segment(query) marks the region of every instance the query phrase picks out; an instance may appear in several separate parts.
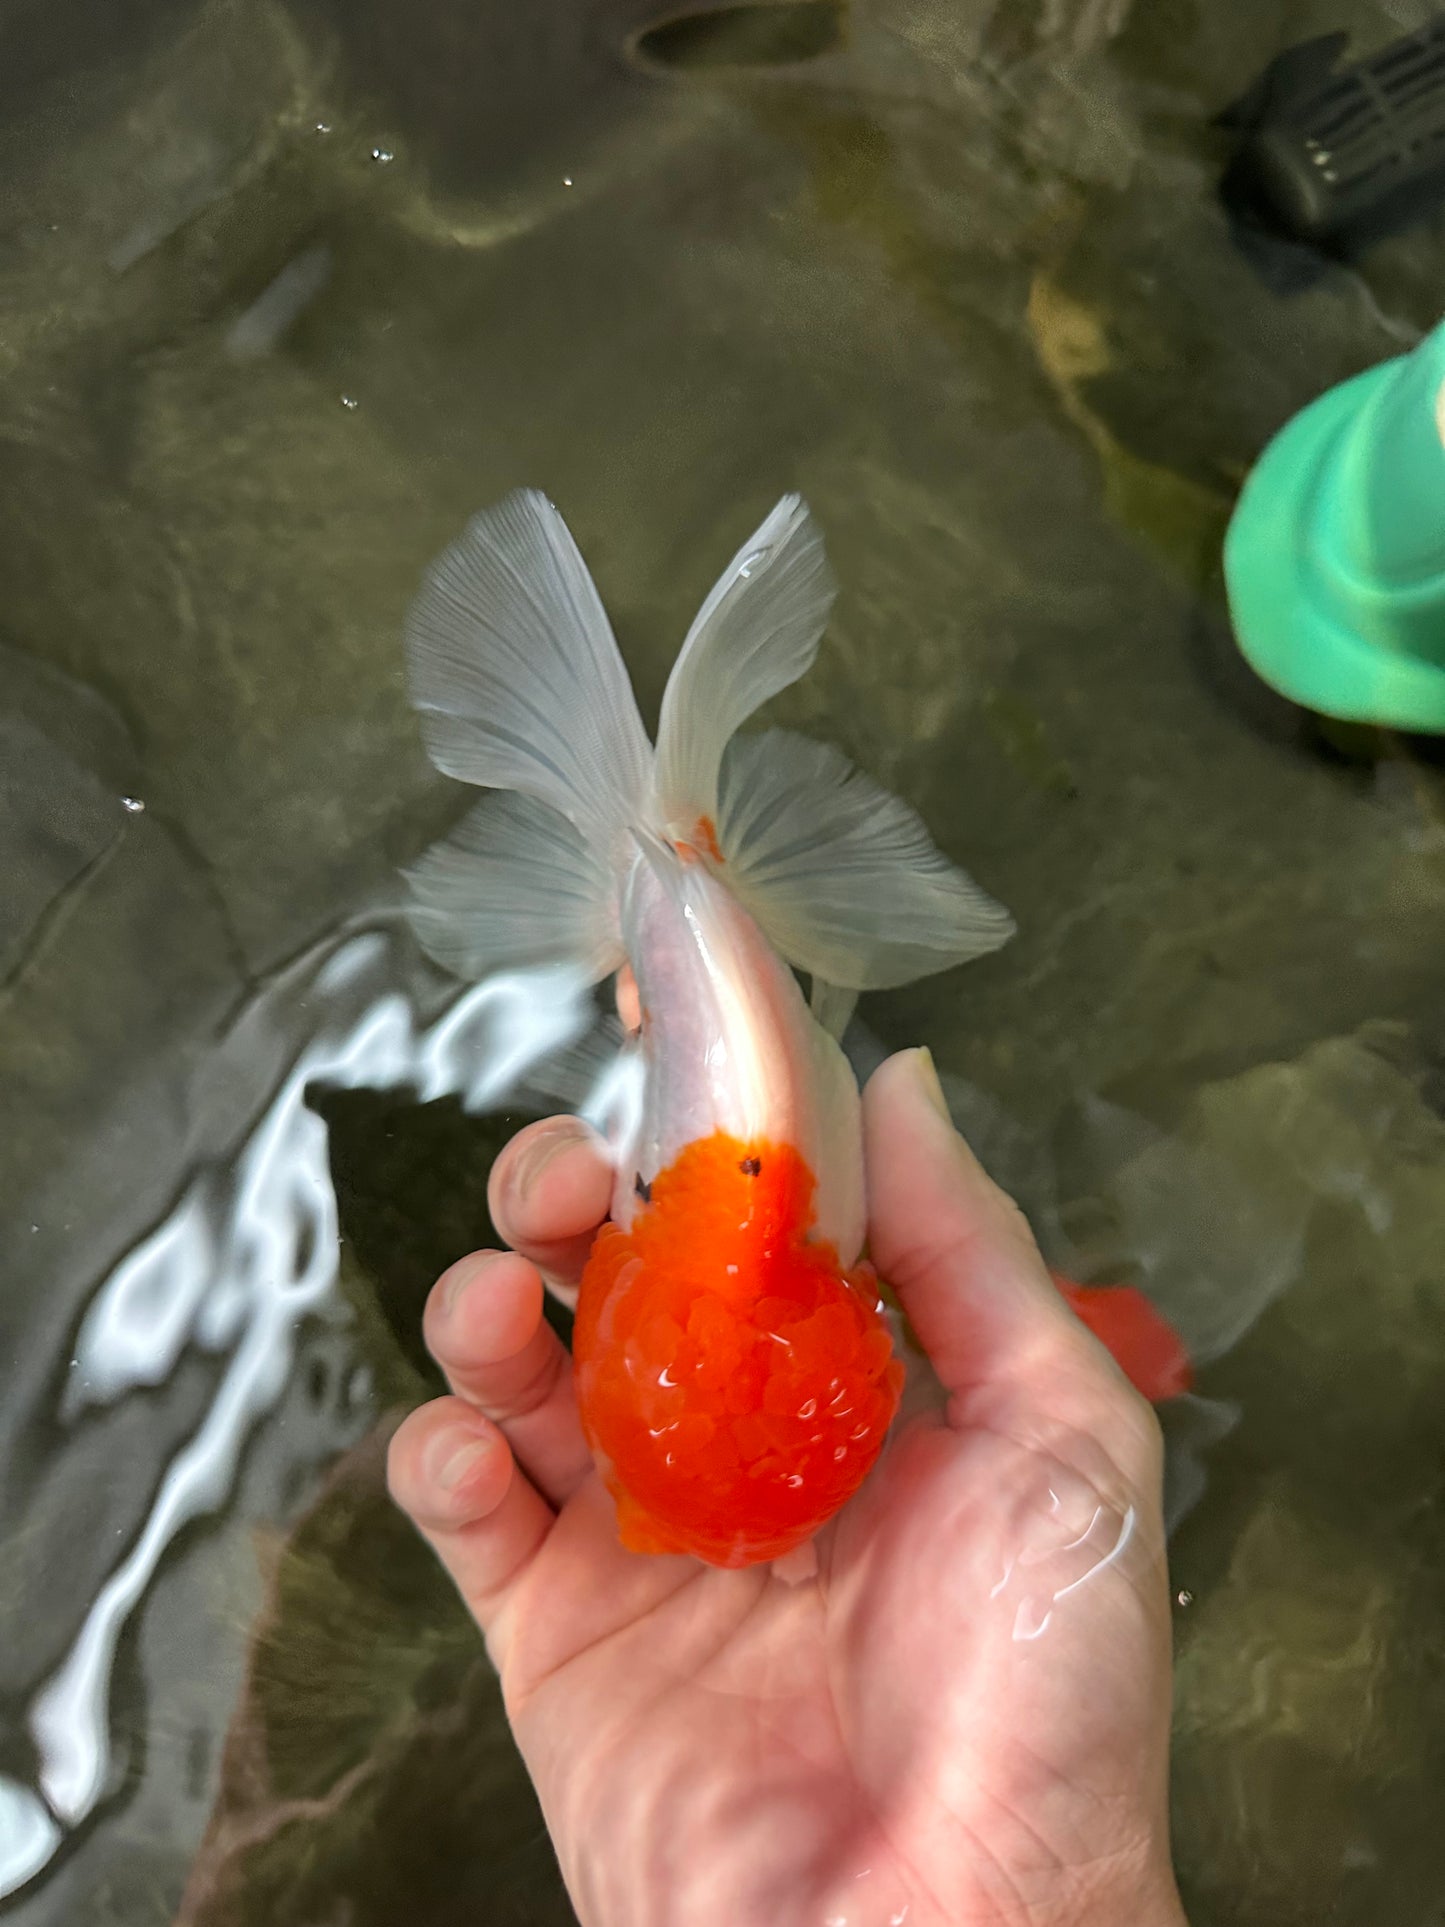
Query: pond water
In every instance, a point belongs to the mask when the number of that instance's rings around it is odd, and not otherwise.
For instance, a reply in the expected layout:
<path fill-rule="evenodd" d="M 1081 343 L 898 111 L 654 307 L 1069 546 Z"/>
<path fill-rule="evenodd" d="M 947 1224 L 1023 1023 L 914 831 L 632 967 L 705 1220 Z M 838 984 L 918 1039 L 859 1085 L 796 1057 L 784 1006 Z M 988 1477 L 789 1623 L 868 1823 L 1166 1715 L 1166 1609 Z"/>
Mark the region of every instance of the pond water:
<path fill-rule="evenodd" d="M 24 1927 L 438 1927 L 566 1922 L 571 1915 L 473 1629 L 382 1490 L 384 1429 L 433 1383 L 417 1330 L 427 1283 L 486 1235 L 485 1166 L 524 1105 L 505 1093 L 581 1022 L 557 986 L 463 992 L 422 967 L 397 916 L 397 874 L 468 800 L 428 770 L 401 683 L 400 621 L 421 570 L 474 510 L 524 482 L 555 497 L 593 567 L 648 711 L 701 594 L 784 488 L 803 489 L 827 533 L 842 593 L 818 670 L 776 708 L 904 792 L 1021 926 L 998 956 L 862 1006 L 859 1052 L 927 1041 L 978 1148 L 1078 1275 L 1140 1278 L 1181 1318 L 1203 1363 L 1196 1400 L 1169 1414 L 1177 1527 L 1176 1857 L 1193 1927 L 1445 1922 L 1442 1387 L 1445 1383 L 1445 761 L 1422 744 L 1316 727 L 1256 686 L 1234 655 L 1220 591 L 1219 539 L 1240 479 L 1270 433 L 1322 387 L 1409 345 L 1437 319 L 1444 226 L 1398 235 L 1348 270 L 1242 249 L 1216 197 L 1229 142 L 1211 121 L 1280 49 L 1344 24 L 1366 50 L 1425 20 L 1425 7 L 1132 0 L 860 0 L 668 20 L 640 0 L 533 0 L 525 9 L 439 0 L 153 0 L 118 8 L 0 8 L 0 1652 L 0 1901 Z"/>

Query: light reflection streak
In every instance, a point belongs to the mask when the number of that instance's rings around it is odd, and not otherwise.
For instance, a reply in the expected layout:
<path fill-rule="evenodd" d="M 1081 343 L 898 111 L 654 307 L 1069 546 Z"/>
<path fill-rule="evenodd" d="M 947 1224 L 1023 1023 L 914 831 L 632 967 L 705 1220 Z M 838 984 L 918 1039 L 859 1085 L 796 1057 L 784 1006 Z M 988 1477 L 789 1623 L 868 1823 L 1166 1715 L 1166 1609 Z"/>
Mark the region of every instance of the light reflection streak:
<path fill-rule="evenodd" d="M 38 1787 L 0 1777 L 0 1898 L 36 1877 L 72 1829 L 94 1811 L 113 1781 L 110 1701 L 117 1642 L 175 1538 L 188 1522 L 219 1509 L 231 1494 L 244 1445 L 288 1384 L 307 1318 L 346 1315 L 336 1292 L 340 1242 L 324 1122 L 304 1103 L 307 1086 L 412 1087 L 423 1101 L 456 1094 L 470 1111 L 494 1107 L 538 1064 L 578 1042 L 595 1015 L 587 987 L 572 973 L 555 969 L 502 974 L 467 989 L 430 1017 L 393 985 L 404 968 L 398 930 L 355 932 L 294 966 L 237 1017 L 215 1054 L 245 1071 L 272 1054 L 281 1036 L 284 1073 L 235 1153 L 196 1168 L 166 1219 L 118 1262 L 101 1284 L 80 1327 L 63 1412 L 67 1419 L 165 1379 L 188 1347 L 231 1354 L 200 1424 L 170 1460 L 141 1530 L 96 1597 L 70 1650 L 30 1703 L 29 1726 L 40 1763 Z M 609 1067 L 587 1107 L 609 1123 L 625 1085 Z"/>
<path fill-rule="evenodd" d="M 1049 1628 L 1058 1603 L 1110 1568 L 1120 1559 L 1132 1540 L 1136 1523 L 1136 1509 L 1131 1505 L 1124 1514 L 1112 1547 L 1082 1574 L 1052 1590 L 1041 1610 L 1038 1597 L 1031 1594 L 1020 1601 L 1015 1614 L 1012 1637 L 1016 1641 L 1035 1641 Z M 1068 1545 L 1055 1548 L 1046 1555 L 1050 1558 L 1079 1548 L 1087 1542 L 1106 1515 L 1105 1506 L 1097 1505 L 1087 1530 Z M 993 1589 L 991 1596 L 997 1596 L 1010 1575 L 1007 1571 L 1003 1581 Z M 1026 1555 L 1017 1563 L 1021 1565 L 1037 1563 L 1037 1558 Z"/>

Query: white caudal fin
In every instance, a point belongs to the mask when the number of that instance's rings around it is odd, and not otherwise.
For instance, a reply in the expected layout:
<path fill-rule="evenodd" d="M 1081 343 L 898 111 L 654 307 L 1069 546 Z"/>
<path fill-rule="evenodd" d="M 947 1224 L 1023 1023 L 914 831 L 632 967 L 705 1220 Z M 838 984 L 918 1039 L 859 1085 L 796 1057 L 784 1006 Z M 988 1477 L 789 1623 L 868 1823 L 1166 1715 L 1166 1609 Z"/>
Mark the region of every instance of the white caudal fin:
<path fill-rule="evenodd" d="M 480 807 L 412 873 L 417 934 L 437 961 L 467 976 L 538 961 L 574 962 L 599 977 L 621 962 L 617 892 L 639 829 L 651 823 L 688 838 L 703 818 L 715 826 L 727 880 L 785 958 L 812 976 L 820 1020 L 836 1031 L 847 1021 L 849 993 L 900 984 L 993 950 L 1012 933 L 1012 919 L 937 850 L 918 816 L 826 746 L 781 732 L 732 741 L 738 726 L 813 663 L 835 591 L 821 536 L 801 498 L 786 496 L 731 562 L 699 611 L 665 689 L 655 767 L 623 663 L 591 578 L 560 516 L 540 493 L 521 490 L 478 517 L 428 574 L 407 623 L 408 678 L 433 760 L 447 775 L 517 795 Z"/>
<path fill-rule="evenodd" d="M 475 981 L 495 971 L 559 963 L 576 963 L 595 982 L 622 963 L 614 877 L 567 818 L 533 798 L 506 791 L 483 799 L 406 874 L 412 893 L 411 924 L 424 949 L 446 970 Z"/>
<path fill-rule="evenodd" d="M 857 990 L 833 984 L 819 974 L 813 974 L 810 985 L 810 1009 L 817 1024 L 834 1039 L 841 1043 L 853 1015 L 859 995 Z"/>
<path fill-rule="evenodd" d="M 470 784 L 524 792 L 562 813 L 600 854 L 638 817 L 651 771 L 651 753 L 624 665 L 592 579 L 559 513 L 540 492 L 516 491 L 474 519 L 456 544 L 430 569 L 408 618 L 406 640 L 410 694 L 422 717 L 428 751 L 439 769 Z"/>
<path fill-rule="evenodd" d="M 716 818 L 720 766 L 725 748 L 736 729 L 766 701 L 805 674 L 815 658 L 835 591 L 820 532 L 798 495 L 788 495 L 733 558 L 700 609 L 668 681 L 661 709 L 657 755 L 656 790 L 662 823 L 684 835 L 699 817 Z"/>
<path fill-rule="evenodd" d="M 917 812 L 851 765 L 838 750 L 784 730 L 734 740 L 724 761 L 716 826 L 724 876 L 783 956 L 826 986 L 824 998 L 838 1009 L 837 991 L 894 987 L 985 954 L 1004 943 L 1015 929 L 1011 916 L 936 848 Z"/>
<path fill-rule="evenodd" d="M 993 950 L 1013 932 L 1012 918 L 937 850 L 915 812 L 856 770 L 836 750 L 781 731 L 733 740 L 736 731 L 763 703 L 803 675 L 814 661 L 835 591 L 820 532 L 800 497 L 789 495 L 740 549 L 704 603 L 669 679 L 661 712 L 655 785 L 661 819 L 674 834 L 689 836 L 701 818 L 713 822 L 725 863 L 720 873 L 747 905 L 779 952 L 814 978 L 818 1020 L 836 1033 L 848 1019 L 848 993 L 897 985 Z"/>
<path fill-rule="evenodd" d="M 559 513 L 536 491 L 517 491 L 473 520 L 461 538 L 429 570 L 408 618 L 406 636 L 409 686 L 433 763 L 449 776 L 509 793 L 486 800 L 411 872 L 414 927 L 423 946 L 444 966 L 468 977 L 543 961 L 572 962 L 599 978 L 621 962 L 617 895 L 628 830 L 646 811 L 652 756 L 621 656 L 593 582 Z"/>

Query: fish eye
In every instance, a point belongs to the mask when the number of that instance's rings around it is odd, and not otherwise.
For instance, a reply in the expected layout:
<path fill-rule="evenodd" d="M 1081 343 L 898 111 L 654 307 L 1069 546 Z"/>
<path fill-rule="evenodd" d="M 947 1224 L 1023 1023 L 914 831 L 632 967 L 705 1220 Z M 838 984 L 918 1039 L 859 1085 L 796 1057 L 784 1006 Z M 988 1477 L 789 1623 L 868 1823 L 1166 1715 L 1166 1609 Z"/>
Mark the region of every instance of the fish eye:
<path fill-rule="evenodd" d="M 740 1161 L 739 1168 L 742 1173 L 749 1176 L 757 1176 L 761 1170 L 761 1159 L 755 1156 L 750 1156 Z"/>

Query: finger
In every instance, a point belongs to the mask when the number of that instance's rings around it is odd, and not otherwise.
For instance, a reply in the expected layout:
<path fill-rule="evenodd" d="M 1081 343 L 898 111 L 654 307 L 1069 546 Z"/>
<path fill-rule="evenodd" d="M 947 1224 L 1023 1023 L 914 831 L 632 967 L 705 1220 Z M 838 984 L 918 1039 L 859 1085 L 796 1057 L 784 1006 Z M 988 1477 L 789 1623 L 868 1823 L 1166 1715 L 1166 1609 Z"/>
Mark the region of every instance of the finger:
<path fill-rule="evenodd" d="M 546 1499 L 559 1508 L 585 1476 L 591 1463 L 577 1411 L 569 1353 L 543 1316 L 543 1282 L 534 1264 L 514 1252 L 480 1252 L 458 1262 L 445 1273 L 429 1295 L 423 1321 L 425 1340 L 453 1391 L 500 1427 L 517 1461 Z"/>
<path fill-rule="evenodd" d="M 1052 1283 L 1022 1212 L 987 1176 L 952 1125 L 929 1053 L 912 1050 L 888 1059 L 871 1078 L 864 1096 L 865 1158 L 868 1182 L 870 1255 L 881 1277 L 894 1288 L 941 1381 L 952 1394 L 1006 1380 L 1026 1382 L 1038 1372 L 1111 1374 L 1109 1359 L 1067 1307 Z"/>
<path fill-rule="evenodd" d="M 557 1117 L 528 1126 L 509 1142 L 493 1165 L 487 1192 L 493 1222 L 506 1242 L 537 1265 L 561 1296 L 573 1296 L 596 1231 L 610 1207 L 613 1173 L 602 1138 L 579 1118 Z"/>
<path fill-rule="evenodd" d="M 395 1502 L 407 1513 L 437 1553 L 489 1641 L 496 1664 L 502 1665 L 503 1616 L 508 1602 L 553 1528 L 556 1516 L 518 1468 L 499 1429 L 461 1399 L 443 1397 L 411 1413 L 393 1436 L 388 1453 L 388 1483 Z"/>

